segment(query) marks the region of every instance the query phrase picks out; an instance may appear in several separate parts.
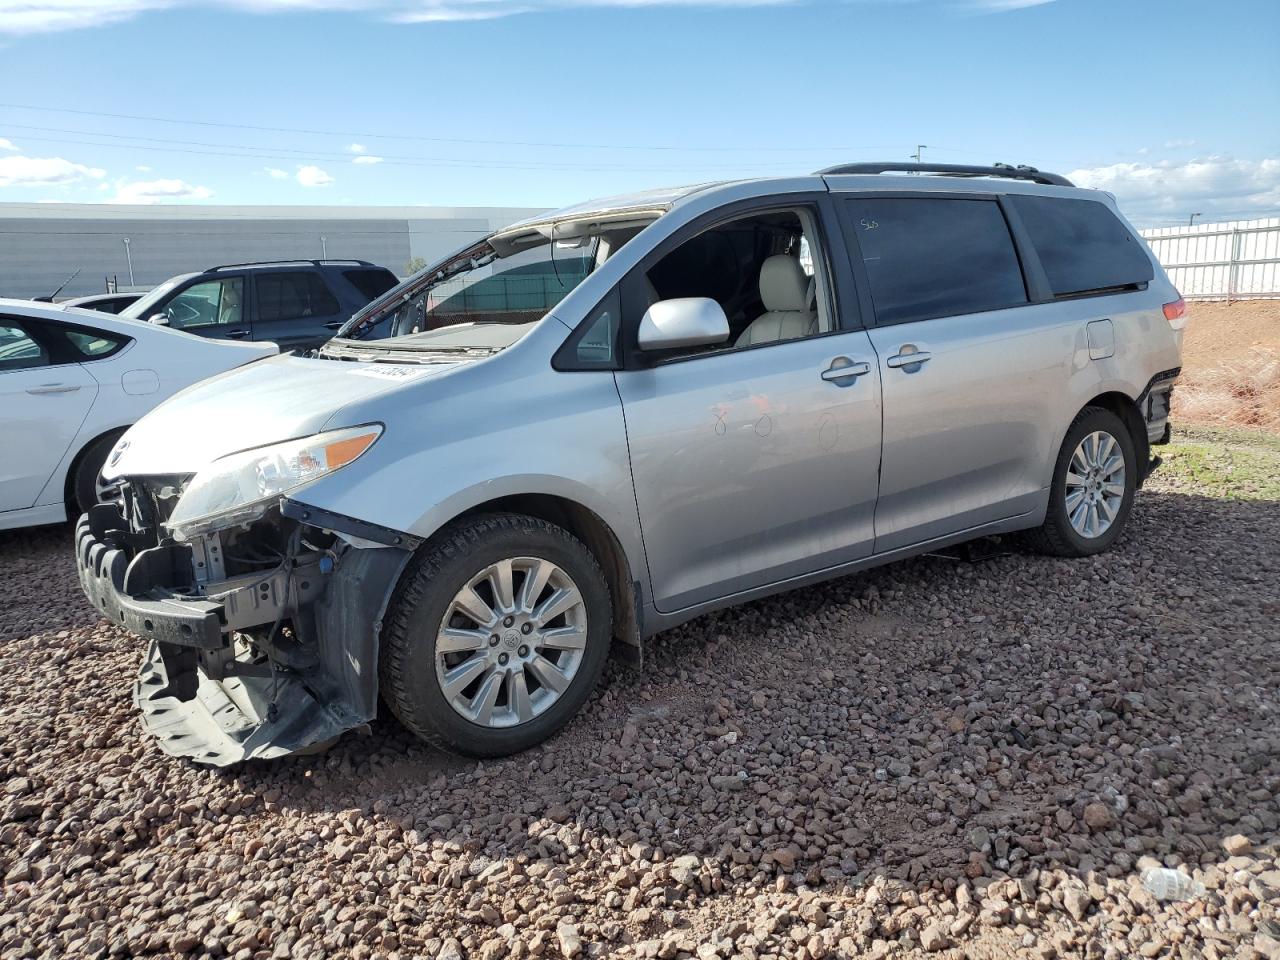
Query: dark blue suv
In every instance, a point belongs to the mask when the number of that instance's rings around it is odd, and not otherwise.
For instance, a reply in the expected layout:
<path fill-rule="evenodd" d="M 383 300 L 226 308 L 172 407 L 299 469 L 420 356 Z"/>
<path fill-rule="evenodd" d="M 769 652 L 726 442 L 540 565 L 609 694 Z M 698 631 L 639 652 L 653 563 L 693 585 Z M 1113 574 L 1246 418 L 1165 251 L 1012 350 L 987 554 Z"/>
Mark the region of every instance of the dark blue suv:
<path fill-rule="evenodd" d="M 282 351 L 307 349 L 324 343 L 358 310 L 399 282 L 390 270 L 362 260 L 299 260 L 262 263 L 230 264 L 171 278 L 122 311 L 121 316 L 165 325 L 205 337 L 276 342 Z"/>

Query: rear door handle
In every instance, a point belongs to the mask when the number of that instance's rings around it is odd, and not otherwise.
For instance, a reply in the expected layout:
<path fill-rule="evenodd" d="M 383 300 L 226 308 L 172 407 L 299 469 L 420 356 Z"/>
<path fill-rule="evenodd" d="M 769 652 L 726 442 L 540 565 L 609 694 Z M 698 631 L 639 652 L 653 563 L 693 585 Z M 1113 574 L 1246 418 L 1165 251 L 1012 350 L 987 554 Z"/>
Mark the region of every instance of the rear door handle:
<path fill-rule="evenodd" d="M 902 352 L 889 357 L 886 361 L 887 366 L 891 368 L 898 368 L 917 367 L 931 359 L 931 353 L 927 351 L 917 351 L 915 352 Z"/>
<path fill-rule="evenodd" d="M 242 339 L 248 337 L 250 334 L 250 330 L 244 329 L 234 329 L 226 332 L 226 337 L 232 339 Z"/>
<path fill-rule="evenodd" d="M 81 386 L 74 384 L 45 384 L 35 387 L 29 388 L 25 391 L 32 395 L 66 393 L 73 392 L 79 390 Z"/>
<path fill-rule="evenodd" d="M 870 367 L 869 363 L 861 361 L 856 362 L 845 356 L 838 356 L 831 361 L 831 365 L 821 373 L 821 378 L 825 381 L 834 383 L 839 386 L 846 386 L 854 382 L 857 378 L 870 372 Z"/>

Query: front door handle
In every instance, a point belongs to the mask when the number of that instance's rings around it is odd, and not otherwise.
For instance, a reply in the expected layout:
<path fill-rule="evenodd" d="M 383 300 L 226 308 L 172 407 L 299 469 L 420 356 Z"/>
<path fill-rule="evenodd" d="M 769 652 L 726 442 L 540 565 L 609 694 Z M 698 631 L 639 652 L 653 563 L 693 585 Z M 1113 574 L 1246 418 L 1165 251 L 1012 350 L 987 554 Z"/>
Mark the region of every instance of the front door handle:
<path fill-rule="evenodd" d="M 927 351 L 919 351 L 912 348 L 908 350 L 911 345 L 904 345 L 901 352 L 888 358 L 885 364 L 891 368 L 906 368 L 906 372 L 914 372 L 924 363 L 930 361 L 932 354 Z"/>
<path fill-rule="evenodd" d="M 845 356 L 838 356 L 831 361 L 830 367 L 821 373 L 821 378 L 825 381 L 834 383 L 839 386 L 846 386 L 854 382 L 857 378 L 870 372 L 870 367 L 869 363 L 861 361 L 856 362 Z"/>
<path fill-rule="evenodd" d="M 45 384 L 36 387 L 28 388 L 25 392 L 35 395 L 65 393 L 73 392 L 79 390 L 80 386 L 76 384 Z"/>
<path fill-rule="evenodd" d="M 226 337 L 233 339 L 242 339 L 248 337 L 250 334 L 250 330 L 244 329 L 233 329 L 226 332 Z"/>

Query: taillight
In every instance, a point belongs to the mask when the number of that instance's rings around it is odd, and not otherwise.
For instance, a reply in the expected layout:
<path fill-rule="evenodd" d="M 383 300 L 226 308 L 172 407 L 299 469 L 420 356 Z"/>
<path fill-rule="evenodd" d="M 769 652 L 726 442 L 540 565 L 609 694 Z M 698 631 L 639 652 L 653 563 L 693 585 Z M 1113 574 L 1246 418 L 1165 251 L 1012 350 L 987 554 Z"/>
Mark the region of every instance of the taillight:
<path fill-rule="evenodd" d="M 1180 329 L 1185 325 L 1186 319 L 1186 304 L 1184 299 L 1180 295 L 1177 300 L 1164 304 L 1162 309 L 1165 317 L 1174 329 Z"/>

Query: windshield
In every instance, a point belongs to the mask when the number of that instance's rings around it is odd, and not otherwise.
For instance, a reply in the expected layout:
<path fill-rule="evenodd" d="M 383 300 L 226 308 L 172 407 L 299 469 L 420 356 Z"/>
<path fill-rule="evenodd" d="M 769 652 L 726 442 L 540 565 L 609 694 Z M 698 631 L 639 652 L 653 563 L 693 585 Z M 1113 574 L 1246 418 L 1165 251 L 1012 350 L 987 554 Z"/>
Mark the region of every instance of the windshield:
<path fill-rule="evenodd" d="M 119 316 L 130 319 L 147 319 L 151 314 L 154 306 L 162 300 L 176 287 L 194 274 L 176 276 L 168 280 L 153 289 L 140 299 L 120 311 Z"/>
<path fill-rule="evenodd" d="M 340 338 L 365 341 L 398 338 L 451 327 L 474 329 L 484 325 L 524 326 L 537 321 L 589 275 L 595 265 L 597 238 L 585 237 L 553 242 L 545 241 L 502 256 L 486 241 L 414 276 L 393 293 L 391 303 L 354 319 L 338 334 Z M 449 339 L 466 341 L 466 335 Z"/>

